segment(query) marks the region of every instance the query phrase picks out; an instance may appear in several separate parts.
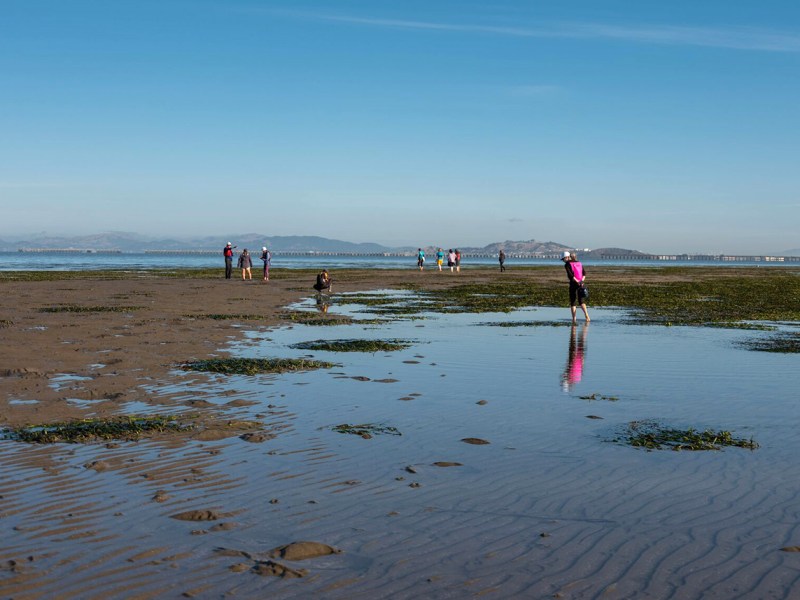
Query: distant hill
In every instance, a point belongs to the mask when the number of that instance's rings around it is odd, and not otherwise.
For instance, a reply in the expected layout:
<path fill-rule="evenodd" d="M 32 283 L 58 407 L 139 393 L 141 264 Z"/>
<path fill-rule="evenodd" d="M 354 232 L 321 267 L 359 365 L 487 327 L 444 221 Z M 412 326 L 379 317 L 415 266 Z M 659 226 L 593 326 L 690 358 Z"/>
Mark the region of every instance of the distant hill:
<path fill-rule="evenodd" d="M 639 251 L 619 248 L 600 248 L 580 253 L 581 258 L 588 258 L 601 259 L 605 257 L 623 257 L 628 256 L 633 257 L 642 256 L 646 256 L 646 254 Z"/>
<path fill-rule="evenodd" d="M 15 251 L 21 248 L 113 250 L 125 252 L 137 252 L 162 250 L 173 251 L 221 251 L 224 245 L 229 241 L 240 249 L 246 248 L 256 250 L 265 245 L 275 252 L 333 252 L 376 253 L 389 252 L 397 250 L 375 243 L 356 243 L 314 236 L 269 236 L 257 233 L 237 234 L 228 234 L 218 237 L 164 238 L 149 237 L 127 232 L 108 232 L 99 234 L 69 237 L 53 236 L 34 236 L 13 242 L 0 241 L 0 249 L 7 251 Z"/>
<path fill-rule="evenodd" d="M 498 254 L 501 249 L 509 255 L 520 254 L 532 255 L 535 254 L 552 254 L 562 252 L 571 248 L 566 245 L 550 241 L 543 242 L 533 239 L 526 241 L 512 241 L 498 242 L 490 244 L 481 248 L 473 247 L 468 247 L 460 248 L 462 253 L 473 254 Z"/>

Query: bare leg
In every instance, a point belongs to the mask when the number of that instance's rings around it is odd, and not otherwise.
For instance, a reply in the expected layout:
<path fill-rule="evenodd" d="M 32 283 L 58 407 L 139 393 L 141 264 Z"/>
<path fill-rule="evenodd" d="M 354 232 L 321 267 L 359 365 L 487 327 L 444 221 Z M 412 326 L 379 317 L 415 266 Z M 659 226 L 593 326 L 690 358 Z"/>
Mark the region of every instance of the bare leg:
<path fill-rule="evenodd" d="M 584 315 L 587 323 L 591 320 L 589 317 L 587 308 L 585 303 L 583 303 L 580 305 Z M 575 320 L 575 314 L 573 310 L 573 323 Z"/>
<path fill-rule="evenodd" d="M 573 304 L 570 308 L 571 312 L 572 319 L 572 323 L 575 324 L 576 322 L 576 308 Z"/>

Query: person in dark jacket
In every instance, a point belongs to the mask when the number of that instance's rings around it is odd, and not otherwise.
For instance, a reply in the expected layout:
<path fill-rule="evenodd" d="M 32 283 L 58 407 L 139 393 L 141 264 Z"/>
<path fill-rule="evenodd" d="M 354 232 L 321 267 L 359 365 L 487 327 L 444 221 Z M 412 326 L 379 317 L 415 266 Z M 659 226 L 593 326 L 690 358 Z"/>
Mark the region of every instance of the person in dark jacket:
<path fill-rule="evenodd" d="M 245 248 L 240 255 L 238 259 L 238 267 L 242 269 L 242 280 L 248 279 L 248 278 L 252 280 L 252 260 L 250 255 L 247 249 Z"/>
<path fill-rule="evenodd" d="M 499 258 L 500 272 L 504 272 L 506 269 L 504 265 L 506 259 L 506 255 L 503 250 L 500 250 L 498 260 Z"/>
<path fill-rule="evenodd" d="M 225 279 L 231 279 L 232 273 L 232 265 L 233 249 L 236 246 L 232 246 L 229 241 L 223 250 L 225 262 Z"/>
<path fill-rule="evenodd" d="M 269 269 L 271 262 L 271 253 L 266 247 L 262 247 L 261 259 L 263 262 L 263 281 L 269 281 Z"/>
<path fill-rule="evenodd" d="M 327 270 L 324 269 L 317 275 L 316 282 L 313 287 L 318 292 L 320 293 L 325 290 L 330 292 L 332 288 L 332 280 Z"/>

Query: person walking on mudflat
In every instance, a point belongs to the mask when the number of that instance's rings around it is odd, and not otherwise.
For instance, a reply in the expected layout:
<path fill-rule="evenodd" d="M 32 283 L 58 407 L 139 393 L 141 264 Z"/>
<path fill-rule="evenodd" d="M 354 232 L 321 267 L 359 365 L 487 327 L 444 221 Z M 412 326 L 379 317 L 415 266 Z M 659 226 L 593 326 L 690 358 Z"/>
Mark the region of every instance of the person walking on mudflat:
<path fill-rule="evenodd" d="M 590 321 L 585 301 L 585 286 L 586 272 L 582 265 L 577 259 L 577 254 L 564 251 L 562 258 L 569 281 L 569 293 L 572 324 L 576 323 L 577 303 L 581 307 L 587 323 Z"/>
<path fill-rule="evenodd" d="M 252 260 L 250 255 L 247 249 L 245 248 L 240 255 L 238 259 L 238 267 L 242 269 L 242 280 L 248 279 L 252 280 Z"/>
<path fill-rule="evenodd" d="M 324 269 L 316 276 L 316 281 L 313 287 L 318 293 L 322 293 L 324 290 L 331 294 L 332 288 L 332 279 L 326 268 Z"/>
<path fill-rule="evenodd" d="M 453 271 L 454 265 L 455 267 L 456 256 L 455 252 L 451 249 L 449 249 L 448 252 L 448 266 L 450 269 L 451 274 Z"/>
<path fill-rule="evenodd" d="M 437 257 L 437 264 L 439 271 L 442 271 L 442 268 L 444 256 L 444 252 L 442 248 L 439 248 L 436 255 Z"/>
<path fill-rule="evenodd" d="M 229 241 L 223 250 L 225 262 L 225 279 L 231 279 L 232 275 L 232 265 L 233 249 L 236 246 L 232 246 Z"/>
<path fill-rule="evenodd" d="M 262 247 L 261 259 L 263 262 L 263 281 L 265 282 L 269 281 L 269 269 L 271 262 L 271 254 L 266 247 Z"/>
<path fill-rule="evenodd" d="M 506 269 L 504 265 L 506 258 L 506 256 L 503 250 L 500 250 L 499 254 L 499 258 L 500 272 L 504 272 Z"/>
<path fill-rule="evenodd" d="M 421 248 L 418 248 L 417 263 L 417 265 L 420 271 L 424 271 L 425 253 Z"/>

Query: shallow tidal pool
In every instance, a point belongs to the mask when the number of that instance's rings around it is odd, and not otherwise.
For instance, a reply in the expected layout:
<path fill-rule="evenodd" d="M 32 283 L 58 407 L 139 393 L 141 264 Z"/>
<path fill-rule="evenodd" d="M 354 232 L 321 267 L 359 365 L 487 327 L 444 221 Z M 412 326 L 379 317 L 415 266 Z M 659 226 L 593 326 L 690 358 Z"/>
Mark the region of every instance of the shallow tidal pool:
<path fill-rule="evenodd" d="M 792 598 L 800 594 L 800 553 L 780 550 L 800 545 L 800 452 L 797 355 L 749 351 L 739 345 L 759 332 L 713 328 L 631 325 L 623 311 L 590 309 L 593 322 L 571 327 L 568 308 L 529 309 L 506 313 L 425 313 L 393 319 L 336 295 L 328 306 L 309 299 L 292 309 L 349 316 L 369 322 L 330 326 L 297 325 L 250 332 L 228 349 L 238 358 L 312 358 L 338 365 L 330 369 L 255 376 L 177 373 L 178 382 L 161 391 L 197 410 L 219 410 L 233 418 L 261 421 L 265 436 L 167 444 L 147 441 L 106 446 L 7 448 L 15 479 L 6 493 L 8 526 L 18 526 L 16 546 L 30 553 L 49 551 L 40 563 L 51 569 L 36 590 L 84 596 L 88 579 L 100 589 L 118 579 L 114 557 L 129 561 L 125 588 L 144 597 L 192 592 L 197 597 L 457 598 L 487 595 L 498 598 Z M 649 451 L 613 441 L 631 421 L 655 421 L 671 427 L 724 430 L 759 443 L 757 450 L 729 448 L 719 451 Z M 252 563 L 271 548 L 302 540 L 328 545 L 342 552 L 285 564 L 308 571 L 301 579 L 266 577 Z M 395 351 L 361 352 L 308 351 L 293 347 L 312 340 L 400 340 L 411 345 Z M 54 521 L 52 536 L 26 527 L 26 520 L 46 511 L 61 511 L 89 531 L 76 546 Z M 31 453 L 58 467 L 62 485 L 21 492 L 21 481 L 38 481 L 42 474 Z M 189 523 L 169 517 L 192 510 L 220 517 L 212 523 Z"/>

